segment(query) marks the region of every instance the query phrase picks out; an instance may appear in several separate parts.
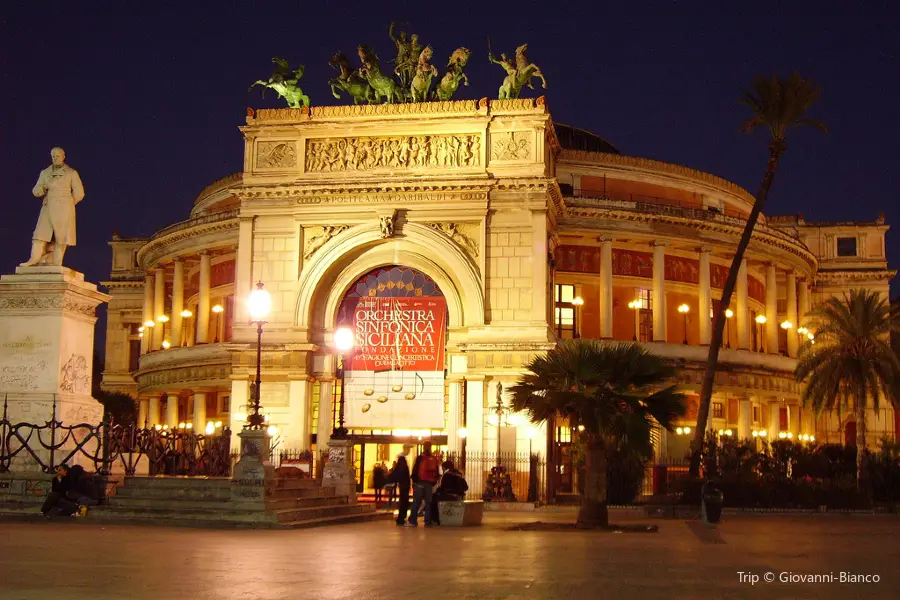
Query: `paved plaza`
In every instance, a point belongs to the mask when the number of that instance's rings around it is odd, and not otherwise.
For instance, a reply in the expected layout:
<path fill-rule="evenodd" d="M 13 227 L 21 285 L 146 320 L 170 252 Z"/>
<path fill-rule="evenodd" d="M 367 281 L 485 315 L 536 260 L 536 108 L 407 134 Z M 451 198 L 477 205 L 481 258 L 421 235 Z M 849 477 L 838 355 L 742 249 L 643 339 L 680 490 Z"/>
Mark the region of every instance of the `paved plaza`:
<path fill-rule="evenodd" d="M 532 521 L 571 520 L 574 513 L 488 513 L 484 527 L 476 529 L 398 528 L 389 521 L 303 530 L 205 530 L 159 527 L 106 526 L 84 522 L 0 523 L 0 600 L 90 599 L 95 600 L 151 599 L 160 600 L 307 599 L 471 599 L 486 600 L 527 599 L 778 598 L 900 598 L 900 518 L 888 516 L 776 515 L 725 515 L 726 521 L 713 531 L 695 522 L 655 520 L 659 533 L 509 531 L 510 525 Z M 833 574 L 834 583 L 778 583 L 784 572 L 798 576 Z M 879 583 L 840 583 L 841 571 L 880 577 Z M 613 519 L 619 523 L 648 522 L 635 512 L 613 511 Z M 765 583 L 766 573 L 774 574 L 776 583 Z"/>

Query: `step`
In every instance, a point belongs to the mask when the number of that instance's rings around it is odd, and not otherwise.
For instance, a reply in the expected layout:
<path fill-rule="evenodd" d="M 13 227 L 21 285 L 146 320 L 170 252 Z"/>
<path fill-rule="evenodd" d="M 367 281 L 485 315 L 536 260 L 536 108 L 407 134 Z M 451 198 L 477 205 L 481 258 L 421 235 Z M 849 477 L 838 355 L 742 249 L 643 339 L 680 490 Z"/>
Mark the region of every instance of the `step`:
<path fill-rule="evenodd" d="M 146 477 L 136 476 L 124 478 L 124 486 L 129 487 L 180 489 L 228 488 L 231 484 L 231 480 L 229 477 L 183 476 L 150 476 Z"/>
<path fill-rule="evenodd" d="M 201 501 L 225 501 L 231 498 L 231 488 L 191 489 L 191 488 L 179 490 L 165 488 L 143 487 L 131 487 L 125 486 L 117 488 L 115 496 L 110 497 L 149 497 L 163 499 L 181 499 Z"/>
<path fill-rule="evenodd" d="M 274 480 L 275 488 L 287 490 L 304 489 L 321 487 L 321 481 L 312 479 L 293 479 L 285 478 L 277 479 Z"/>
<path fill-rule="evenodd" d="M 291 522 L 342 515 L 375 513 L 374 509 L 370 505 L 348 504 L 316 507 L 302 507 L 287 509 L 281 509 L 272 511 L 279 522 Z"/>
<path fill-rule="evenodd" d="M 286 489 L 282 488 L 272 488 L 268 496 L 275 499 L 296 498 L 311 498 L 325 496 L 331 496 L 335 494 L 336 487 L 332 486 L 325 487 L 291 488 Z"/>
<path fill-rule="evenodd" d="M 370 512 L 311 519 L 277 523 L 275 527 L 281 529 L 293 529 L 308 528 L 320 526 L 367 522 L 385 520 L 394 520 L 393 512 L 387 511 Z"/>
<path fill-rule="evenodd" d="M 88 517 L 113 518 L 142 520 L 148 519 L 164 521 L 175 519 L 184 519 L 204 521 L 243 522 L 259 523 L 274 522 L 271 512 L 240 510 L 229 504 L 223 504 L 222 508 L 209 509 L 203 508 L 187 509 L 183 508 L 173 509 L 163 507 L 154 509 L 139 507 L 107 506 L 93 507 L 89 509 Z"/>
<path fill-rule="evenodd" d="M 268 510 L 275 510 L 319 506 L 342 505 L 348 504 L 348 500 L 347 496 L 330 495 L 321 494 L 323 495 L 313 497 L 283 498 L 272 499 L 266 501 L 266 506 Z"/>

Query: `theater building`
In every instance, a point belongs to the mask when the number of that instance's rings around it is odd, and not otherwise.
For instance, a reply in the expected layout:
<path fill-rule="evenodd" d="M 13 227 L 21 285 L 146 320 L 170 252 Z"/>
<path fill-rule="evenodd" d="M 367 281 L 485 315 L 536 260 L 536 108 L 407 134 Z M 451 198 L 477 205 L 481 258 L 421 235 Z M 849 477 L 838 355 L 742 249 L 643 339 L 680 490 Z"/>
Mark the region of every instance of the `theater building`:
<path fill-rule="evenodd" d="M 711 325 L 732 256 L 754 199 L 747 191 L 716 176 L 679 165 L 622 155 L 600 136 L 554 122 L 542 99 L 248 110 L 243 171 L 207 186 L 195 200 L 189 216 L 144 239 L 113 238 L 110 295 L 104 388 L 129 393 L 139 402 L 141 423 L 204 428 L 218 421 L 241 429 L 256 368 L 256 326 L 249 323 L 246 299 L 258 281 L 273 295 L 262 340 L 262 406 L 284 449 L 324 449 L 335 422 L 339 386 L 334 333 L 339 326 L 351 327 L 356 345 L 344 364 L 345 420 L 355 442 L 359 482 L 366 488 L 374 462 L 391 459 L 403 445 L 428 439 L 450 451 L 496 451 L 515 451 L 541 450 L 556 467 L 552 486 L 563 491 L 572 487 L 565 461 L 572 433 L 565 420 L 534 427 L 519 415 L 509 415 L 498 428 L 495 409 L 530 358 L 567 338 L 637 341 L 678 364 L 678 381 L 690 398 L 682 427 L 693 427 Z M 803 315 L 824 298 L 863 286 L 889 294 L 884 220 L 826 224 L 795 217 L 761 217 L 743 265 L 729 313 L 709 426 L 743 437 L 812 436 L 821 441 L 850 441 L 855 434 L 852 414 L 815 416 L 800 404 L 800 388 L 793 376 L 799 345 L 808 339 Z M 684 456 L 690 437 L 683 431 L 657 437 L 657 459 Z M 897 420 L 889 407 L 869 420 L 870 441 L 897 434 Z"/>

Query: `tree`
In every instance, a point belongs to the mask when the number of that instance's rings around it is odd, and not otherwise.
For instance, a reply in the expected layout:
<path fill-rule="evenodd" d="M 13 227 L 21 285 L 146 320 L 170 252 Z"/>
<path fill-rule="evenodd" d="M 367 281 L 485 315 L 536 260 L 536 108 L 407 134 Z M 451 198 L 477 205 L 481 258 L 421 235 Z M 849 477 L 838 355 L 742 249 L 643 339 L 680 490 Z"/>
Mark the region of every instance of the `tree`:
<path fill-rule="evenodd" d="M 883 397 L 893 404 L 896 410 L 900 410 L 900 399 L 897 395 L 897 386 L 900 381 L 900 362 L 891 346 L 891 333 L 898 333 L 898 316 L 877 292 L 865 290 L 853 290 L 842 299 L 833 297 L 810 313 L 810 329 L 815 332 L 814 340 L 808 341 L 800 348 L 799 359 L 795 374 L 798 380 L 807 382 L 802 397 L 804 404 L 813 406 L 817 414 L 826 411 L 850 409 L 851 400 L 856 419 L 857 463 L 857 483 L 861 488 L 866 442 L 866 410 L 870 403 L 877 412 Z"/>
<path fill-rule="evenodd" d="M 684 413 L 683 398 L 669 382 L 675 371 L 663 359 L 632 343 L 611 344 L 587 340 L 567 340 L 543 355 L 535 358 L 527 365 L 528 372 L 512 387 L 512 408 L 526 412 L 534 423 L 550 421 L 557 416 L 568 417 L 570 427 L 585 428 L 579 433 L 586 445 L 586 478 L 578 520 L 578 527 L 608 526 L 606 478 L 606 452 L 610 449 L 621 449 L 639 452 L 648 457 L 652 454 L 651 432 L 657 424 L 671 431 L 676 417 Z"/>
<path fill-rule="evenodd" d="M 717 364 L 726 320 L 724 312 L 729 306 L 737 280 L 739 269 L 771 187 L 780 160 L 786 149 L 786 135 L 789 130 L 802 126 L 811 126 L 826 132 L 824 124 L 806 117 L 807 110 L 819 99 L 820 91 L 812 82 L 795 73 L 786 78 L 775 76 L 768 78 L 759 75 L 753 80 L 752 90 L 743 90 L 740 102 L 751 109 L 753 115 L 742 124 L 742 130 L 748 133 L 762 127 L 769 132 L 769 158 L 761 184 L 732 261 L 721 296 L 720 311 L 715 315 L 706 368 L 701 393 L 690 467 L 691 476 L 698 477 L 703 442 L 709 413 Z"/>
<path fill-rule="evenodd" d="M 112 418 L 114 424 L 127 426 L 134 424 L 137 420 L 137 413 L 134 398 L 124 393 L 101 390 L 94 393 L 94 398 L 104 406 L 104 421 L 108 417 Z M 145 425 L 141 422 L 140 426 Z"/>

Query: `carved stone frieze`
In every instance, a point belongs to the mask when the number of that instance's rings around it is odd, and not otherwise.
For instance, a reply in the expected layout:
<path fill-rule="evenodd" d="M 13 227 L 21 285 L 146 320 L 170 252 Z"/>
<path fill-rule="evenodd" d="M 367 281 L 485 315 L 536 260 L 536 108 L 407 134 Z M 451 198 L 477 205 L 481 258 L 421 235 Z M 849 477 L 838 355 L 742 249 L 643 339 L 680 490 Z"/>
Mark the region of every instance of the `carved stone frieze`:
<path fill-rule="evenodd" d="M 511 132 L 502 132 L 491 135 L 491 160 L 528 160 L 531 156 L 532 135 L 530 132 L 518 131 Z"/>
<path fill-rule="evenodd" d="M 432 222 L 425 225 L 448 237 L 457 244 L 468 254 L 473 258 L 479 257 L 479 243 L 477 242 L 478 232 L 478 224 L 470 224 L 447 222 Z"/>
<path fill-rule="evenodd" d="M 288 168 L 296 166 L 297 160 L 296 146 L 294 141 L 260 141 L 257 145 L 256 168 Z"/>
<path fill-rule="evenodd" d="M 313 226 L 304 228 L 305 244 L 303 256 L 305 260 L 309 259 L 323 246 L 333 237 L 350 228 L 350 225 L 329 225 L 327 226 Z"/>
<path fill-rule="evenodd" d="M 307 141 L 306 152 L 306 172 L 369 171 L 400 168 L 439 169 L 481 166 L 481 134 L 468 134 L 464 135 L 429 135 L 312 139 Z"/>
<path fill-rule="evenodd" d="M 536 107 L 543 108 L 545 104 L 543 95 L 537 99 L 526 98 L 514 99 L 498 99 L 489 101 L 489 107 L 492 112 L 500 112 L 515 111 L 532 110 Z"/>
<path fill-rule="evenodd" d="M 67 312 L 72 312 L 94 318 L 96 306 L 89 303 L 78 302 L 72 298 L 52 297 L 35 297 L 13 296 L 0 298 L 0 310 L 10 309 L 15 310 L 46 310 L 61 309 Z"/>

